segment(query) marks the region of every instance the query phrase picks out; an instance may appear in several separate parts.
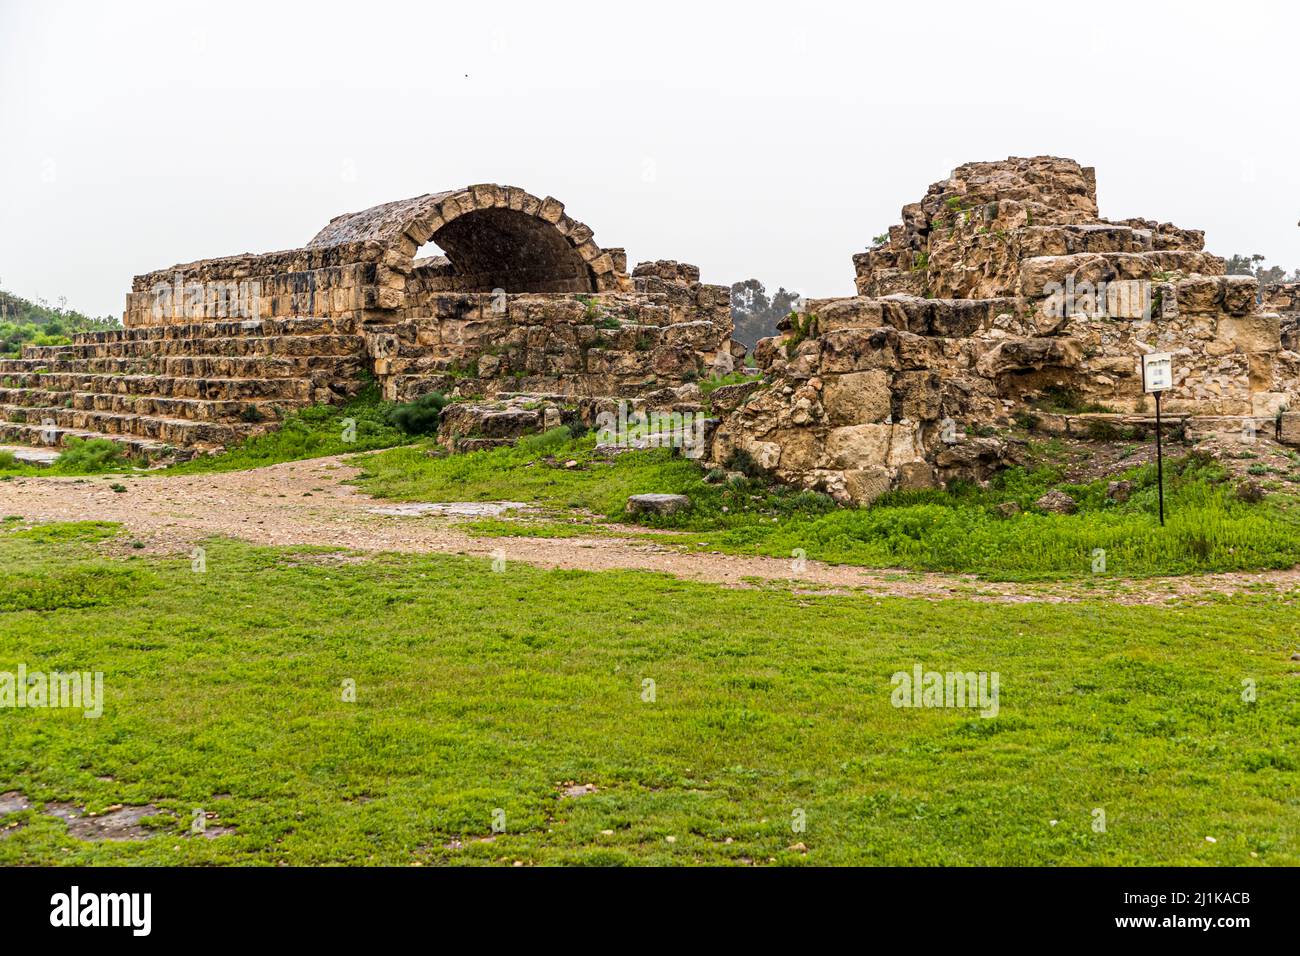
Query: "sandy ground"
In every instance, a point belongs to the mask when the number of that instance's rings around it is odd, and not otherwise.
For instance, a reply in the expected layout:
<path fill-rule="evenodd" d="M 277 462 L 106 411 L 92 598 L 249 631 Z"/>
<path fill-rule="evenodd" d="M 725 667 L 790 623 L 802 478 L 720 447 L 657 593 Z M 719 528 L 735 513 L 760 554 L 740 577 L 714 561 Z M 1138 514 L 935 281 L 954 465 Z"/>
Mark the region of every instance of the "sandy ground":
<path fill-rule="evenodd" d="M 614 534 L 575 538 L 473 537 L 460 528 L 472 516 L 434 513 L 369 497 L 346 483 L 359 471 L 335 457 L 222 474 L 133 478 L 20 478 L 0 482 L 0 516 L 17 515 L 31 521 L 101 520 L 119 522 L 146 546 L 144 553 L 183 553 L 197 542 L 217 534 L 270 546 L 314 545 L 366 552 L 437 552 L 503 558 L 542 567 L 587 570 L 638 569 L 731 586 L 749 586 L 768 581 L 811 593 L 837 592 L 939 599 L 955 597 L 1008 602 L 1081 600 L 1092 596 L 1127 604 L 1158 604 L 1174 599 L 1249 591 L 1283 591 L 1300 587 L 1300 567 L 1285 571 L 1178 577 L 1128 582 L 1114 579 L 1064 584 L 1017 584 L 984 582 L 972 576 L 867 569 L 808 561 L 797 568 L 791 560 L 682 551 L 670 545 L 617 536 L 618 526 L 609 526 Z M 125 485 L 126 492 L 113 491 L 113 484 Z"/>

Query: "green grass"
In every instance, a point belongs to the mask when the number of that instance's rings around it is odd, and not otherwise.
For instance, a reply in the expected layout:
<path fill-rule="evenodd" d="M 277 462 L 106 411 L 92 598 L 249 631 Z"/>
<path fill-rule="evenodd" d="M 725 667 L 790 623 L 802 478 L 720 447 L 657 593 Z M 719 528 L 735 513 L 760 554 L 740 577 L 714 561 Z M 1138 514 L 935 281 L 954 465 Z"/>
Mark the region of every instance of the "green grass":
<path fill-rule="evenodd" d="M 1300 713 L 1288 656 L 1295 648 L 1296 593 L 1173 607 L 990 603 L 799 595 L 789 589 L 733 590 L 638 572 L 568 573 L 454 557 L 381 556 L 348 564 L 329 561 L 316 550 L 273 550 L 215 540 L 207 544 L 207 574 L 192 573 L 188 559 L 110 558 L 96 553 L 107 528 L 88 526 L 0 533 L 0 564 L 10 576 L 0 592 L 0 670 L 102 670 L 105 714 L 96 720 L 68 710 L 0 710 L 0 791 L 19 790 L 37 805 L 1 820 L 0 864 L 646 863 L 981 864 L 1300 864 Z M 1000 672 L 1000 714 L 991 720 L 957 709 L 894 709 L 889 677 L 919 662 L 928 669 Z M 46 800 L 73 800 L 98 812 L 115 803 L 159 805 L 153 836 L 140 842 L 79 843 L 39 807 Z M 79 586 L 14 605 L 18 578 L 41 580 L 78 575 Z M 215 812 L 235 833 L 206 840 L 182 836 L 195 807 Z M 594 783 L 597 794 L 561 801 L 563 782 Z M 505 811 L 505 832 L 485 843 L 496 808 Z M 1245 678 L 1258 682 L 1255 704 L 1240 699 Z M 341 700 L 344 680 L 356 681 L 356 703 Z M 1106 811 L 1106 833 L 1092 830 L 1096 808 Z M 805 813 L 806 832 L 791 832 L 794 812 Z M 644 680 L 655 680 L 655 700 L 644 701 Z"/>
<path fill-rule="evenodd" d="M 1289 568 L 1300 562 L 1300 519 L 1294 498 L 1275 494 L 1257 505 L 1239 501 L 1221 466 L 1194 454 L 1166 464 L 1167 527 L 1158 526 L 1155 466 L 1147 465 L 1123 473 L 1135 486 L 1126 503 L 1107 501 L 1105 479 L 1085 484 L 1067 484 L 1056 468 L 1011 469 L 984 488 L 960 485 L 952 490 L 892 493 L 866 509 L 838 508 L 822 495 L 769 486 L 760 479 L 707 484 L 698 465 L 667 450 L 629 451 L 607 461 L 593 454 L 594 439 L 584 438 L 542 451 L 513 448 L 434 458 L 422 447 L 405 447 L 366 457 L 360 487 L 370 494 L 400 500 L 518 500 L 562 510 L 582 509 L 618 522 L 628 520 L 623 506 L 630 494 L 657 492 L 688 494 L 694 503 L 690 513 L 642 520 L 650 526 L 690 532 L 671 540 L 693 549 L 789 558 L 798 549 L 811 559 L 864 566 L 974 573 L 996 580 L 1038 580 L 1093 577 L 1097 549 L 1105 550 L 1105 575 L 1127 577 L 1218 571 Z M 1076 498 L 1080 512 L 1068 516 L 1037 512 L 1033 502 L 1054 487 Z M 996 506 L 1014 500 L 1024 513 L 1004 518 Z M 578 534 L 581 528 L 571 526 L 550 536 Z M 580 463 L 576 469 L 562 467 L 570 457 Z"/>

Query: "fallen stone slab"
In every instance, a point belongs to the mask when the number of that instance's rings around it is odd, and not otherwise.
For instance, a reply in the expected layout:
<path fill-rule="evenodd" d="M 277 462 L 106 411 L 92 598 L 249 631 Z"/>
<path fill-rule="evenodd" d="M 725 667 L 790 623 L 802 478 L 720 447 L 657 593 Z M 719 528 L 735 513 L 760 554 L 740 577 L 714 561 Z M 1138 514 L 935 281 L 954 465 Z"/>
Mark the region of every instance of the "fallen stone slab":
<path fill-rule="evenodd" d="M 507 501 L 496 502 L 457 502 L 409 503 L 368 509 L 368 513 L 398 517 L 420 517 L 430 515 L 462 517 L 495 517 L 511 510 L 523 509 L 528 507 L 526 503 Z"/>
<path fill-rule="evenodd" d="M 633 495 L 628 498 L 626 508 L 628 514 L 633 515 L 641 514 L 670 515 L 690 509 L 691 501 L 686 495 L 653 493 Z"/>

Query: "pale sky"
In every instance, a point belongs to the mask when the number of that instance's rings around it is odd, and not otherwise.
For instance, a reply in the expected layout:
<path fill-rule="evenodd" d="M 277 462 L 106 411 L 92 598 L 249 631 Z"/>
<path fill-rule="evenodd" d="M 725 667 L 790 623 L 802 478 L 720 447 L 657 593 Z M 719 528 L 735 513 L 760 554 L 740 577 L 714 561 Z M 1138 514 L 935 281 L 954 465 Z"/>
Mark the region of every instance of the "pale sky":
<path fill-rule="evenodd" d="M 1297 6 L 1292 3 L 1108 2 L 748 3 L 333 3 L 88 3 L 0 0 L 0 287 L 95 314 L 120 314 L 133 275 L 200 258 L 301 247 L 333 216 L 382 202 L 478 182 L 500 182 L 555 196 L 607 246 L 626 246 L 630 262 L 670 257 L 699 264 L 705 281 L 725 284 L 751 276 L 817 297 L 853 292 L 851 255 L 899 219 L 899 209 L 961 162 L 1048 153 L 1096 166 L 1102 216 L 1140 216 L 1205 230 L 1213 253 L 1262 253 L 1291 270 L 1300 266 L 1300 124 L 1295 121 Z"/>

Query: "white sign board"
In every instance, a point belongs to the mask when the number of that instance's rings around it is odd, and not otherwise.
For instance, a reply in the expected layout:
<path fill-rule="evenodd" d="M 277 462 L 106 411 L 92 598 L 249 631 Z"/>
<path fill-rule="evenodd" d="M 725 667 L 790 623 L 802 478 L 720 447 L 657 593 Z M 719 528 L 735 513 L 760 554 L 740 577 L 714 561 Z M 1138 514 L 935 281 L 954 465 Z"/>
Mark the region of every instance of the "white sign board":
<path fill-rule="evenodd" d="M 1151 393 L 1173 389 L 1172 374 L 1172 353 L 1151 353 L 1143 356 L 1142 363 L 1142 369 L 1144 392 Z"/>

